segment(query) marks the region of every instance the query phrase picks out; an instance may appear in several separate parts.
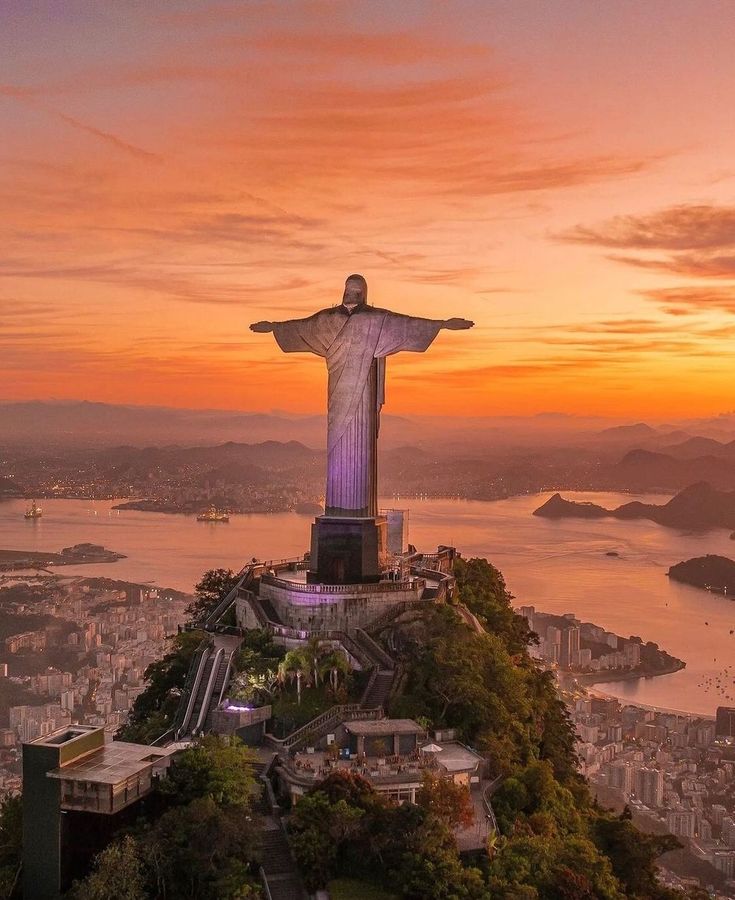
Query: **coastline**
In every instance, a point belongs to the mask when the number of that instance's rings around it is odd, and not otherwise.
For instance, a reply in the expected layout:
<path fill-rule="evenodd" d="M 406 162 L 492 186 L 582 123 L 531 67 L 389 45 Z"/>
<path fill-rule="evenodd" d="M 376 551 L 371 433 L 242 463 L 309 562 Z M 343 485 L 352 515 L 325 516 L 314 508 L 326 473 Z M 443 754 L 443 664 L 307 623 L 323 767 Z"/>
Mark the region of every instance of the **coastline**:
<path fill-rule="evenodd" d="M 572 671 L 568 673 L 579 683 L 585 686 L 612 681 L 630 681 L 667 675 L 680 671 L 686 667 L 686 662 L 676 658 L 673 661 L 660 669 L 644 671 L 638 670 L 623 671 L 619 673 L 615 670 L 607 670 L 598 672 L 582 673 L 576 673 Z M 610 678 L 613 673 L 615 678 Z"/>
<path fill-rule="evenodd" d="M 15 572 L 23 570 L 29 570 L 48 571 L 52 568 L 81 565 L 114 563 L 121 559 L 125 559 L 126 555 L 104 548 L 100 548 L 94 552 L 89 551 L 85 553 L 82 549 L 68 548 L 69 552 L 64 553 L 0 549 L 0 572 Z"/>

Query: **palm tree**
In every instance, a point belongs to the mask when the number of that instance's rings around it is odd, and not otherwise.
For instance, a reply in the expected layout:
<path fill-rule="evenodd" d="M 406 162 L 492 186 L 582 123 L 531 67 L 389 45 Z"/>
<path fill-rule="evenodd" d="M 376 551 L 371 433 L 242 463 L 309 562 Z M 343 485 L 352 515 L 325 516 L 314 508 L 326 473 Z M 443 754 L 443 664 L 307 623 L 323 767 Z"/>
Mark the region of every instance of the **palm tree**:
<path fill-rule="evenodd" d="M 320 663 L 321 658 L 324 654 L 324 646 L 322 641 L 316 636 L 311 636 L 306 645 L 302 648 L 306 658 L 309 660 L 311 668 L 313 669 L 315 686 L 319 687 L 319 677 L 321 669 Z"/>
<path fill-rule="evenodd" d="M 340 675 L 345 676 L 349 674 L 351 670 L 350 665 L 345 655 L 339 650 L 333 650 L 321 658 L 320 665 L 320 671 L 323 677 L 328 675 L 331 688 L 335 693 L 339 686 Z"/>
<path fill-rule="evenodd" d="M 302 679 L 305 673 L 309 673 L 311 664 L 309 659 L 303 648 L 296 648 L 288 652 L 279 665 L 278 672 L 278 678 L 281 683 L 295 678 L 297 685 L 297 702 L 300 706 L 301 698 L 301 693 Z"/>

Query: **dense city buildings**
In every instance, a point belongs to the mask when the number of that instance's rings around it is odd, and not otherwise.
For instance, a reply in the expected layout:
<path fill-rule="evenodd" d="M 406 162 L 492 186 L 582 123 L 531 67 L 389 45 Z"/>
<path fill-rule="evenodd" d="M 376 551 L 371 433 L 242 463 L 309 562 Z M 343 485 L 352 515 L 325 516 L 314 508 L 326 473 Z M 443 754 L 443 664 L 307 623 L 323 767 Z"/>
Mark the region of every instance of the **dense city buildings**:
<path fill-rule="evenodd" d="M 528 621 L 530 628 L 538 635 L 538 643 L 531 651 L 548 665 L 583 676 L 587 684 L 601 679 L 599 674 L 614 671 L 618 676 L 626 677 L 674 672 L 685 664 L 661 650 L 656 644 L 643 642 L 641 638 L 633 636 L 624 638 L 591 623 L 582 622 L 571 613 L 561 616 L 544 613 L 531 606 L 523 606 L 515 610 Z"/>
<path fill-rule="evenodd" d="M 684 843 L 691 860 L 711 866 L 710 883 L 719 889 L 732 891 L 735 887 L 735 740 L 716 734 L 715 719 L 621 704 L 616 698 L 597 696 L 578 688 L 565 693 L 577 732 L 581 771 L 589 779 L 602 803 L 621 809 L 625 803 L 632 809 L 636 823 L 645 830 L 676 835 Z"/>
<path fill-rule="evenodd" d="M 21 786 L 20 744 L 42 738 L 73 724 L 102 728 L 110 738 L 124 723 L 137 696 L 144 690 L 144 670 L 165 653 L 167 636 L 174 635 L 185 619 L 184 610 L 191 597 L 181 592 L 102 578 L 21 575 L 0 581 L 0 615 L 7 633 L 32 614 L 39 623 L 38 629 L 9 635 L 0 648 L 0 791 L 17 791 Z"/>
<path fill-rule="evenodd" d="M 717 737 L 735 738 L 735 708 L 720 706 L 717 710 L 715 729 Z"/>

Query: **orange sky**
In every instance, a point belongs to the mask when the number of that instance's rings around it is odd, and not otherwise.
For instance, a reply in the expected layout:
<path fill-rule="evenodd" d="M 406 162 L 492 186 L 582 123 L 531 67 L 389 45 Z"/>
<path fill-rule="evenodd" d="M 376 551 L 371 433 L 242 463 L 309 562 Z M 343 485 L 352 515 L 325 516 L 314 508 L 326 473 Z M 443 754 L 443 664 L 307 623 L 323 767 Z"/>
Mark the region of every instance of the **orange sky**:
<path fill-rule="evenodd" d="M 67 398 L 180 406 L 319 412 L 326 392 L 323 360 L 279 353 L 271 337 L 249 333 L 249 321 L 300 316 L 339 301 L 345 274 L 363 272 L 375 304 L 436 319 L 459 315 L 476 320 L 473 332 L 442 333 L 427 355 L 404 354 L 389 361 L 388 412 L 475 415 L 561 411 L 651 418 L 715 413 L 735 407 L 731 359 L 735 325 L 735 18 L 730 0 L 676 0 L 435 2 L 332 2 L 328 0 L 140 3 L 5 0 L 0 18 L 0 399 Z"/>

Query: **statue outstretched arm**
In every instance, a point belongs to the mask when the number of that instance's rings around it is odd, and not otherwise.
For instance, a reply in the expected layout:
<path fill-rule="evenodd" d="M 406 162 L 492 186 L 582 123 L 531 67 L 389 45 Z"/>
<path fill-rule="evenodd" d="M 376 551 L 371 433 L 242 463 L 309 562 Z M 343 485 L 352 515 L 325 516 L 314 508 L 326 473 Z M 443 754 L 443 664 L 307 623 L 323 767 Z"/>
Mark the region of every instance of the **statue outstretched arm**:
<path fill-rule="evenodd" d="M 320 356 L 325 356 L 336 334 L 335 325 L 344 325 L 344 319 L 326 316 L 323 311 L 304 318 L 288 320 L 281 322 L 262 321 L 251 324 L 250 329 L 257 333 L 273 333 L 277 344 L 283 352 L 310 352 Z"/>
<path fill-rule="evenodd" d="M 440 330 L 444 329 L 453 330 L 461 330 L 473 327 L 474 323 L 468 320 L 457 318 L 445 320 L 436 320 L 417 317 L 386 311 L 375 356 L 381 357 L 404 351 L 423 352 L 428 349 Z"/>
<path fill-rule="evenodd" d="M 442 328 L 450 330 L 465 330 L 474 327 L 475 322 L 461 318 L 451 318 L 443 321 Z"/>

